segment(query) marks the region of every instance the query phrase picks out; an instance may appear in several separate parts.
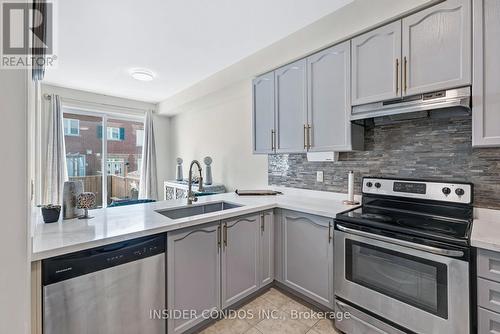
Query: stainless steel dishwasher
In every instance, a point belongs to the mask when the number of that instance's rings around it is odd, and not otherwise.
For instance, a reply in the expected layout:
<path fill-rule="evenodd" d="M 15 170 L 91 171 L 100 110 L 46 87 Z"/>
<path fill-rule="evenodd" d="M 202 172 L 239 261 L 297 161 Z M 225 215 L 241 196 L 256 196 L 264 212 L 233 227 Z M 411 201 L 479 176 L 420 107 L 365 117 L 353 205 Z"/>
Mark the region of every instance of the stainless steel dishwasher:
<path fill-rule="evenodd" d="M 42 261 L 43 307 L 43 334 L 166 334 L 166 321 L 157 319 L 152 316 L 155 310 L 163 311 L 165 307 L 165 235 L 146 237 L 91 249 Z"/>

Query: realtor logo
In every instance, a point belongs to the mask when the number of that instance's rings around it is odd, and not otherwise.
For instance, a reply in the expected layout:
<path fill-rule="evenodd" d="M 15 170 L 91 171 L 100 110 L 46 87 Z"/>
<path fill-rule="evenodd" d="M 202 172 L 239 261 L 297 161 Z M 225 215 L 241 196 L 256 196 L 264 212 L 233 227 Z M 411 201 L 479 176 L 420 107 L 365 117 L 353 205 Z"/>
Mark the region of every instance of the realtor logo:
<path fill-rule="evenodd" d="M 31 68 L 34 66 L 51 66 L 56 57 L 53 54 L 53 3 L 43 1 L 35 2 L 2 2 L 1 13 L 2 22 L 1 27 L 2 30 L 1 35 L 2 39 L 1 44 L 1 68 Z"/>

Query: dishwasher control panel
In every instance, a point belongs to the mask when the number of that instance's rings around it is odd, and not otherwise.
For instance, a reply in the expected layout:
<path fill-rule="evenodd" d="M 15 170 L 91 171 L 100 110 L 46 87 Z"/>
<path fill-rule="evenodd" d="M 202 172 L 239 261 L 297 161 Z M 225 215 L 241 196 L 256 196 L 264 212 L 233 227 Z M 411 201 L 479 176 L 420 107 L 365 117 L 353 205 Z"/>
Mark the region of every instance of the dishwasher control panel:
<path fill-rule="evenodd" d="M 145 237 L 103 246 L 60 256 L 48 259 L 42 261 L 42 284 L 45 286 L 93 272 L 135 261 L 165 252 L 166 237 L 163 235 Z"/>

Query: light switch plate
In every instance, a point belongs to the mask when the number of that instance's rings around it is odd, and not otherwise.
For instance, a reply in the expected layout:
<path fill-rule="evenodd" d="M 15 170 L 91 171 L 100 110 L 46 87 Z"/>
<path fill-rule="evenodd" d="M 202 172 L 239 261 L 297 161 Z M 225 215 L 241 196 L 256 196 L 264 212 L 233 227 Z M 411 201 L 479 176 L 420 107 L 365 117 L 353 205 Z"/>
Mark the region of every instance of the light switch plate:
<path fill-rule="evenodd" d="M 323 171 L 317 171 L 316 174 L 316 181 L 319 182 L 323 182 L 324 178 L 323 175 L 324 177 Z"/>

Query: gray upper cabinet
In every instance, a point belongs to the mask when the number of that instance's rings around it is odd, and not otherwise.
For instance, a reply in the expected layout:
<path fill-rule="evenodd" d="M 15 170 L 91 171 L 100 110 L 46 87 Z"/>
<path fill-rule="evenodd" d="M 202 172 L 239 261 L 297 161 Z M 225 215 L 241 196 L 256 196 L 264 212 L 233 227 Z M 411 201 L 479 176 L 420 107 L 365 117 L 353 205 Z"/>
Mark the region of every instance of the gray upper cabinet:
<path fill-rule="evenodd" d="M 397 21 L 374 30 L 352 39 L 352 105 L 357 105 L 386 100 L 396 98 L 401 96 L 401 20 Z"/>
<path fill-rule="evenodd" d="M 274 72 L 270 72 L 254 79 L 252 84 L 253 86 L 253 137 L 254 153 L 270 154 L 274 152 L 275 128 L 275 87 Z"/>
<path fill-rule="evenodd" d="M 472 73 L 471 66 L 472 49 L 471 18 L 471 0 L 448 0 L 407 17 L 402 20 L 402 37 L 403 95 L 410 95 L 457 87 L 470 85 Z"/>
<path fill-rule="evenodd" d="M 473 68 L 472 104 L 473 108 L 473 139 L 472 137 L 473 146 L 480 147 L 489 147 L 500 146 L 500 62 L 500 1 L 496 0 L 474 0 L 473 14 L 474 12 L 473 25 L 474 46 L 473 57 L 474 61 Z"/>
<path fill-rule="evenodd" d="M 273 211 L 267 211 L 261 214 L 260 239 L 260 286 L 264 286 L 273 282 L 274 280 L 274 216 Z"/>
<path fill-rule="evenodd" d="M 306 60 L 303 59 L 275 70 L 275 78 L 277 139 L 276 151 L 280 153 L 301 152 L 305 151 L 306 137 L 306 109 L 307 95 L 306 82 Z"/>
<path fill-rule="evenodd" d="M 222 266 L 222 308 L 226 308 L 248 295 L 257 290 L 259 286 L 260 236 L 260 214 L 249 216 L 241 217 L 223 222 Z"/>
<path fill-rule="evenodd" d="M 350 97 L 350 42 L 348 41 L 307 57 L 307 74 L 308 100 L 307 119 L 308 127 L 306 132 L 308 137 L 307 146 L 309 151 L 353 151 L 353 142 L 357 145 L 354 149 L 362 149 L 363 142 L 358 136 L 364 132 L 356 125 L 352 125 L 349 118 L 351 110 Z M 353 128 L 357 138 L 353 141 L 351 136 Z"/>
<path fill-rule="evenodd" d="M 283 280 L 286 285 L 325 306 L 333 309 L 333 219 L 321 217 L 290 211 L 282 211 L 283 227 Z"/>
<path fill-rule="evenodd" d="M 197 310 L 199 316 L 191 319 L 168 319 L 168 333 L 181 333 L 194 326 L 204 320 L 200 315 L 203 310 L 215 310 L 219 307 L 220 289 L 220 260 L 218 243 L 219 239 L 219 223 L 213 223 L 168 233 L 167 240 L 167 304 L 169 310 Z"/>

